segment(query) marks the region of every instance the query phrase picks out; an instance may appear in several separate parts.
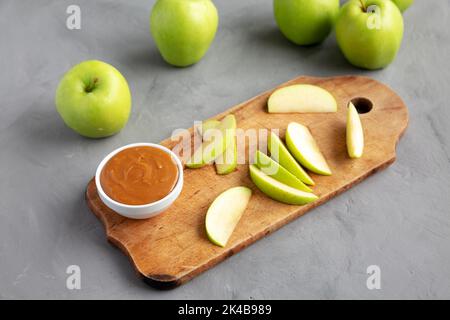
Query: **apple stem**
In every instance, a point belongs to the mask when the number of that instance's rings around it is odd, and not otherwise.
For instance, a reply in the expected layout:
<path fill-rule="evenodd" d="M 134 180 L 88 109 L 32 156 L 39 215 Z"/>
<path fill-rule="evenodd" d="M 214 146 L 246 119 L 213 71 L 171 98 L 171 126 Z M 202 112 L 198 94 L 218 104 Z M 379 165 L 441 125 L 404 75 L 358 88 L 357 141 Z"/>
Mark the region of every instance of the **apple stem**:
<path fill-rule="evenodd" d="M 89 92 L 93 92 L 91 91 L 93 90 L 95 86 L 98 81 L 98 78 L 94 78 L 92 82 L 89 83 L 85 89 L 85 91 L 89 93 Z"/>
<path fill-rule="evenodd" d="M 364 0 L 360 0 L 360 2 L 364 11 L 365 13 L 367 9 L 367 8 L 365 4 L 365 1 Z"/>

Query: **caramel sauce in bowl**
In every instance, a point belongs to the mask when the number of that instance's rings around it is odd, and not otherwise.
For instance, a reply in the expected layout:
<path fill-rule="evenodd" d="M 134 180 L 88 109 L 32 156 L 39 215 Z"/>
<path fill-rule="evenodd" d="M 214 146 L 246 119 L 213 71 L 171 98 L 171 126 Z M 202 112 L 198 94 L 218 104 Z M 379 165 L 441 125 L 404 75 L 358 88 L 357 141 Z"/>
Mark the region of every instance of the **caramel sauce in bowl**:
<path fill-rule="evenodd" d="M 134 219 L 145 219 L 156 215 L 164 211 L 174 202 L 181 192 L 183 184 L 183 167 L 179 158 L 169 149 L 160 145 L 151 143 L 135 143 L 118 148 L 105 157 L 99 165 L 96 172 L 95 181 L 99 197 L 105 205 L 122 216 Z"/>

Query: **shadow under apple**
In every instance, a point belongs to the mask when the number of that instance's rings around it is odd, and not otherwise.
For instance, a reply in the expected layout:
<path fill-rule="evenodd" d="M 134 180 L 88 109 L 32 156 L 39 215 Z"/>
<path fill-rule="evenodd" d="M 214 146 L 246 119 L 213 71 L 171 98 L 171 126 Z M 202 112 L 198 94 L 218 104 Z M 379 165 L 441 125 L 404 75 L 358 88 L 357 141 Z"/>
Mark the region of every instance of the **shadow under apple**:
<path fill-rule="evenodd" d="M 260 28 L 251 32 L 251 36 L 256 46 L 258 46 L 263 50 L 269 48 L 275 48 L 276 52 L 281 51 L 279 55 L 275 55 L 274 59 L 290 59 L 292 63 L 297 63 L 301 64 L 306 74 L 315 75 L 358 74 L 366 74 L 372 72 L 353 67 L 346 59 L 340 50 L 336 41 L 334 33 L 331 33 L 327 39 L 323 42 L 318 44 L 306 46 L 300 46 L 291 42 L 274 26 L 264 26 L 264 28 Z"/>

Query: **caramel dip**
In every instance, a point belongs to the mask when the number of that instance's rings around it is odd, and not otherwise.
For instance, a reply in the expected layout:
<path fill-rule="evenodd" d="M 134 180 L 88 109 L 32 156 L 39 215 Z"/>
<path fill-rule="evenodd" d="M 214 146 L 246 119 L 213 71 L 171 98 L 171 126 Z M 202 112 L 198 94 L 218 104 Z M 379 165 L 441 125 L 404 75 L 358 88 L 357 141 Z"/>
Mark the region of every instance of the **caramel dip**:
<path fill-rule="evenodd" d="M 143 205 L 158 201 L 168 195 L 177 183 L 179 173 L 177 165 L 172 156 L 159 148 L 148 146 L 139 146 L 125 149 L 113 156 L 105 165 L 100 175 L 100 183 L 105 193 L 112 199 L 118 202 L 129 205 Z"/>

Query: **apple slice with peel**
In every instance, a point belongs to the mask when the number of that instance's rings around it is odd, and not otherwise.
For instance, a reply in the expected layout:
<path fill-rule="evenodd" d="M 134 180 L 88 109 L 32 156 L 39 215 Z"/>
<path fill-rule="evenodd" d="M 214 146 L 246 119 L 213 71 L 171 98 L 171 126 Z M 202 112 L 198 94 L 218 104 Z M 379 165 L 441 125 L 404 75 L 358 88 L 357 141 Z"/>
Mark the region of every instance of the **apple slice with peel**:
<path fill-rule="evenodd" d="M 268 196 L 273 199 L 287 204 L 298 205 L 303 205 L 315 201 L 319 197 L 312 193 L 299 190 L 282 183 L 266 174 L 260 170 L 254 165 L 249 166 L 251 180 L 254 182 L 258 189 Z"/>
<path fill-rule="evenodd" d="M 362 156 L 364 147 L 364 135 L 362 126 L 360 118 L 358 112 L 351 101 L 348 106 L 347 120 L 346 135 L 347 148 L 348 154 L 351 158 L 359 158 Z"/>
<path fill-rule="evenodd" d="M 202 136 L 203 137 L 209 129 L 216 129 L 220 126 L 221 122 L 218 120 L 209 120 L 202 122 L 202 125 L 197 128 L 199 128 L 199 132 Z"/>
<path fill-rule="evenodd" d="M 287 127 L 286 136 L 286 143 L 289 150 L 302 165 L 311 171 L 323 175 L 331 175 L 332 173 L 316 142 L 307 127 L 295 122 L 291 122 Z"/>
<path fill-rule="evenodd" d="M 219 195 L 213 202 L 207 211 L 205 223 L 207 235 L 211 242 L 219 246 L 224 247 L 228 241 L 232 233 L 239 221 L 249 202 L 252 192 L 249 188 L 240 186 L 229 189 Z"/>
<path fill-rule="evenodd" d="M 335 98 L 326 90 L 318 86 L 306 84 L 298 84 L 284 87 L 275 91 L 270 97 L 268 101 L 268 113 L 328 113 L 337 111 L 337 104 Z"/>
<path fill-rule="evenodd" d="M 224 153 L 223 153 L 216 158 L 215 161 L 216 170 L 218 174 L 223 175 L 229 174 L 235 170 L 237 166 L 237 145 L 235 136 L 235 129 L 230 129 L 234 131 L 232 134 L 226 136 L 227 139 L 232 139 L 232 142 L 224 142 L 227 146 Z M 221 122 L 217 120 L 210 120 L 203 122 L 200 128 L 200 133 L 204 136 L 208 136 L 208 131 L 212 129 L 216 129 L 220 126 Z"/>
<path fill-rule="evenodd" d="M 280 182 L 297 189 L 307 192 L 312 192 L 312 190 L 296 177 L 275 161 L 271 158 L 265 154 L 258 150 L 257 150 L 255 154 L 255 165 L 264 173 L 279 181 Z"/>
<path fill-rule="evenodd" d="M 223 153 L 228 146 L 227 144 L 231 143 L 234 140 L 231 138 L 235 136 L 236 124 L 236 120 L 234 115 L 227 115 L 216 129 L 210 129 L 203 134 L 204 141 L 200 147 L 195 151 L 191 158 L 185 165 L 189 168 L 199 168 L 214 161 L 215 158 Z"/>
<path fill-rule="evenodd" d="M 227 138 L 232 139 L 232 141 L 228 143 L 224 153 L 223 153 L 216 158 L 215 161 L 216 172 L 220 175 L 224 175 L 228 174 L 232 172 L 236 169 L 237 165 L 237 144 L 235 135 L 235 131 L 233 135 Z"/>
<path fill-rule="evenodd" d="M 279 163 L 283 167 L 300 180 L 306 184 L 311 185 L 315 184 L 311 177 L 307 173 L 300 165 L 291 154 L 278 136 L 273 132 L 271 132 L 268 138 L 268 148 L 271 153 L 272 159 Z"/>

